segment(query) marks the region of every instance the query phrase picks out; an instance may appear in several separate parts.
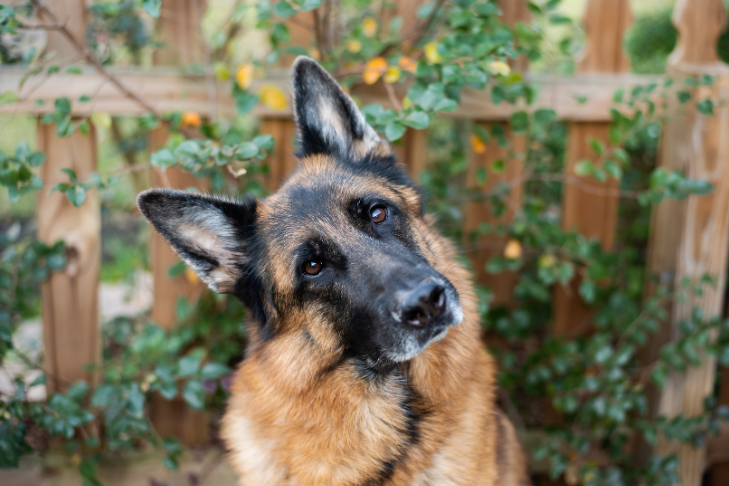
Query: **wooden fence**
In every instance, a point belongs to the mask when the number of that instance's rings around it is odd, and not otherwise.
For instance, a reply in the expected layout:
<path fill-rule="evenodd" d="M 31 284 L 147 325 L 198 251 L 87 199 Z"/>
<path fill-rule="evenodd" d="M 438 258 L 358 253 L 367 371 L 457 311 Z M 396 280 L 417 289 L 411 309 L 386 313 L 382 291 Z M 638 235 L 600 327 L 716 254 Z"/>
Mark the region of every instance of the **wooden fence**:
<path fill-rule="evenodd" d="M 673 17 L 680 39 L 669 61 L 669 76 L 680 78 L 712 74 L 716 80 L 713 87 L 694 88 L 721 100 L 713 116 L 704 115 L 688 106 L 664 124 L 658 164 L 713 183 L 717 189 L 711 195 L 661 203 L 654 210 L 651 223 L 648 271 L 669 283 L 710 273 L 718 277 L 718 287 L 686 302 L 672 304 L 670 321 L 648 353 L 655 353 L 659 345 L 678 337 L 677 323 L 698 305 L 710 316 L 723 312 L 729 228 L 729 69 L 718 60 L 715 45 L 727 21 L 723 0 L 677 0 Z M 631 21 L 629 0 L 588 0 L 584 21 L 587 34 L 586 46 L 575 76 L 527 75 L 539 90 L 534 108 L 551 108 L 569 125 L 562 219 L 563 226 L 600 241 L 604 249 L 613 246 L 618 207 L 617 180 L 601 182 L 575 174 L 577 161 L 596 158 L 588 146 L 590 138 L 608 142 L 610 111 L 614 91 L 664 78 L 628 75 L 629 63 L 623 48 L 623 37 Z M 83 364 L 100 360 L 97 288 L 100 263 L 100 209 L 98 195 L 92 191 L 82 208 L 74 208 L 59 192 L 48 196 L 44 190 L 38 198 L 38 236 L 49 243 L 64 238 L 70 251 L 67 271 L 53 274 L 42 290 L 46 368 L 65 383 L 94 378 L 83 370 Z M 210 116 L 233 116 L 235 103 L 229 96 L 229 86 L 200 75 L 184 75 L 172 66 L 206 62 L 198 22 L 206 8 L 206 0 L 166 0 L 158 24 L 159 34 L 167 46 L 155 59 L 155 69 L 108 69 L 119 82 L 158 111 L 193 111 Z M 117 115 L 139 115 L 146 110 L 106 78 L 89 67 L 80 75 L 33 76 L 24 83 L 18 103 L 0 106 L 2 112 L 40 115 L 53 109 L 53 99 L 64 96 L 73 99 L 95 92 L 92 102 L 73 105 L 74 115 L 85 116 L 92 110 Z M 701 366 L 671 377 L 655 399 L 656 413 L 693 415 L 702 412 L 703 397 L 712 392 L 716 369 L 715 359 L 705 356 Z M 73 168 L 83 180 L 97 167 L 97 148 L 94 134 L 57 138 L 54 127 L 38 124 L 38 145 L 49 156 L 42 175 L 50 182 L 62 167 Z M 151 242 L 154 288 L 153 320 L 166 327 L 173 326 L 177 297 L 193 298 L 200 290 L 181 277 L 171 282 L 166 270 L 177 260 L 164 242 L 155 235 Z M 723 434 L 702 449 L 659 442 L 658 451 L 678 451 L 683 485 L 698 486 L 707 465 L 713 464 L 713 485 L 729 484 L 729 434 Z M 269 185 L 274 189 L 293 168 L 293 127 L 290 107 L 279 111 L 259 105 L 253 113 L 261 118 L 261 131 L 277 138 L 271 162 Z M 460 108 L 446 116 L 472 120 L 486 127 L 502 124 L 516 151 L 524 150 L 524 139 L 509 132 L 508 121 L 512 111 L 524 108 L 492 103 L 487 92 L 465 91 Z M 205 415 L 189 411 L 181 402 L 157 403 L 153 415 L 163 432 L 175 433 L 190 445 L 206 440 Z M 576 281 L 570 288 L 554 287 L 554 333 L 569 333 L 590 317 L 591 310 L 579 297 Z M 474 256 L 478 280 L 494 288 L 496 302 L 509 305 L 516 280 L 511 274 L 488 275 L 483 271 L 484 263 L 493 253 L 502 253 L 506 241 L 502 237 L 485 236 Z M 397 153 L 414 174 L 422 170 L 425 162 L 425 132 L 409 130 Z M 78 39 L 84 38 L 86 14 L 85 0 L 46 0 L 63 18 Z M 477 228 L 481 223 L 507 222 L 522 202 L 522 191 L 518 183 L 510 195 L 508 212 L 496 220 L 477 205 L 467 207 L 466 230 Z M 510 155 L 493 144 L 482 154 L 470 154 L 469 184 L 476 186 L 476 171 Z M 506 159 L 506 171 L 489 179 L 488 188 L 502 181 L 518 181 L 525 176 L 523 161 Z M 500 0 L 506 21 L 512 23 L 529 18 L 525 0 Z M 173 168 L 164 180 L 155 173 L 152 184 L 184 188 L 200 183 Z M 49 43 L 60 58 L 76 58 L 74 46 L 57 31 L 50 31 Z M 17 90 L 24 71 L 0 67 L 0 92 Z M 261 84 L 275 85 L 288 92 L 288 73 L 284 67 L 253 83 L 254 92 Z M 364 104 L 375 101 L 389 107 L 389 97 L 377 86 L 355 92 Z M 398 13 L 409 22 L 416 22 L 414 10 L 424 0 L 398 0 Z M 161 126 L 152 133 L 151 149 L 160 148 L 167 139 L 167 127 Z M 291 25 L 295 43 L 307 45 L 309 33 Z M 729 401 L 729 372 L 722 379 L 722 395 Z M 61 384 L 48 380 L 49 391 L 61 388 Z M 526 68 L 525 60 L 517 60 L 518 67 Z M 210 100 L 211 84 L 216 96 Z"/>

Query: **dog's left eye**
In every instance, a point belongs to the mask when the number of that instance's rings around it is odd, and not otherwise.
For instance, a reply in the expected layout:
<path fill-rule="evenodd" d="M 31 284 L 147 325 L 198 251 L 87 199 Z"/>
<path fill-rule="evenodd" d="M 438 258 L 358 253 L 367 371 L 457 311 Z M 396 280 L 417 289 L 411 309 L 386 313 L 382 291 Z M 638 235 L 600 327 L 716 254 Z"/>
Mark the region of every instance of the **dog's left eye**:
<path fill-rule="evenodd" d="M 387 208 L 383 205 L 374 205 L 370 210 L 370 216 L 373 222 L 378 224 L 383 222 L 387 219 L 388 215 Z"/>
<path fill-rule="evenodd" d="M 322 271 L 323 267 L 323 263 L 319 261 L 312 260 L 304 263 L 303 268 L 304 273 L 310 276 L 316 276 Z"/>

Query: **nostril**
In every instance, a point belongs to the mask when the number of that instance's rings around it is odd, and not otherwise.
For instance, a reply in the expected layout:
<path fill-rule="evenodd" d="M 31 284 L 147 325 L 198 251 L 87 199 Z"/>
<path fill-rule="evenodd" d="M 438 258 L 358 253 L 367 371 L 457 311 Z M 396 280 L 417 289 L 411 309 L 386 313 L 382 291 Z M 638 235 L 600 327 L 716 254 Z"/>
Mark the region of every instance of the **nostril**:
<path fill-rule="evenodd" d="M 423 326 L 436 317 L 443 313 L 446 303 L 445 287 L 438 285 L 431 284 L 423 285 L 408 293 L 407 297 L 405 297 L 400 315 L 402 319 L 397 319 L 401 322 L 404 322 L 412 326 L 419 327 Z"/>
<path fill-rule="evenodd" d="M 439 286 L 432 291 L 430 298 L 434 310 L 436 315 L 440 313 L 444 310 L 446 301 L 445 290 L 443 287 Z"/>

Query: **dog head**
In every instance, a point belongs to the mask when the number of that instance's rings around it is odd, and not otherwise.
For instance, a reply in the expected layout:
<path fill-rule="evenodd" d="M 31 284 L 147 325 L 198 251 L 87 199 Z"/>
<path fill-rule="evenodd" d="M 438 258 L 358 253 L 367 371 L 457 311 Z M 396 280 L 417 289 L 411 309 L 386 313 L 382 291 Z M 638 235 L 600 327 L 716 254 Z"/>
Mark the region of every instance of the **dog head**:
<path fill-rule="evenodd" d="M 449 327 L 462 321 L 463 315 L 456 288 L 443 274 L 446 264 L 438 238 L 424 218 L 421 196 L 401 165 L 397 163 L 389 147 L 366 122 L 353 101 L 327 72 L 310 58 L 298 58 L 293 67 L 293 86 L 299 142 L 299 168 L 276 193 L 263 200 L 235 200 L 155 188 L 139 195 L 138 204 L 141 211 L 181 257 L 213 290 L 238 296 L 248 308 L 260 343 L 288 333 L 301 333 L 316 345 L 340 350 L 342 358 L 352 357 L 373 368 L 410 360 L 431 343 L 444 337 Z"/>

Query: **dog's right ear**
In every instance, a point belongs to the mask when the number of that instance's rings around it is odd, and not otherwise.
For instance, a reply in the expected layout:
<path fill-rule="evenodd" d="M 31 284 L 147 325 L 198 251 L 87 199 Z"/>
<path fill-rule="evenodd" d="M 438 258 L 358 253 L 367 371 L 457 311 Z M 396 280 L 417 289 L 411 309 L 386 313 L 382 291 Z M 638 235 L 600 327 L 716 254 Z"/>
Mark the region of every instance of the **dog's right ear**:
<path fill-rule="evenodd" d="M 253 198 L 242 201 L 234 201 L 217 197 L 166 189 L 150 189 L 140 194 L 137 201 L 139 209 L 176 252 L 212 290 L 222 293 L 232 293 L 235 289 L 235 284 L 243 274 L 246 265 L 250 260 L 250 247 L 256 219 L 256 202 Z"/>

